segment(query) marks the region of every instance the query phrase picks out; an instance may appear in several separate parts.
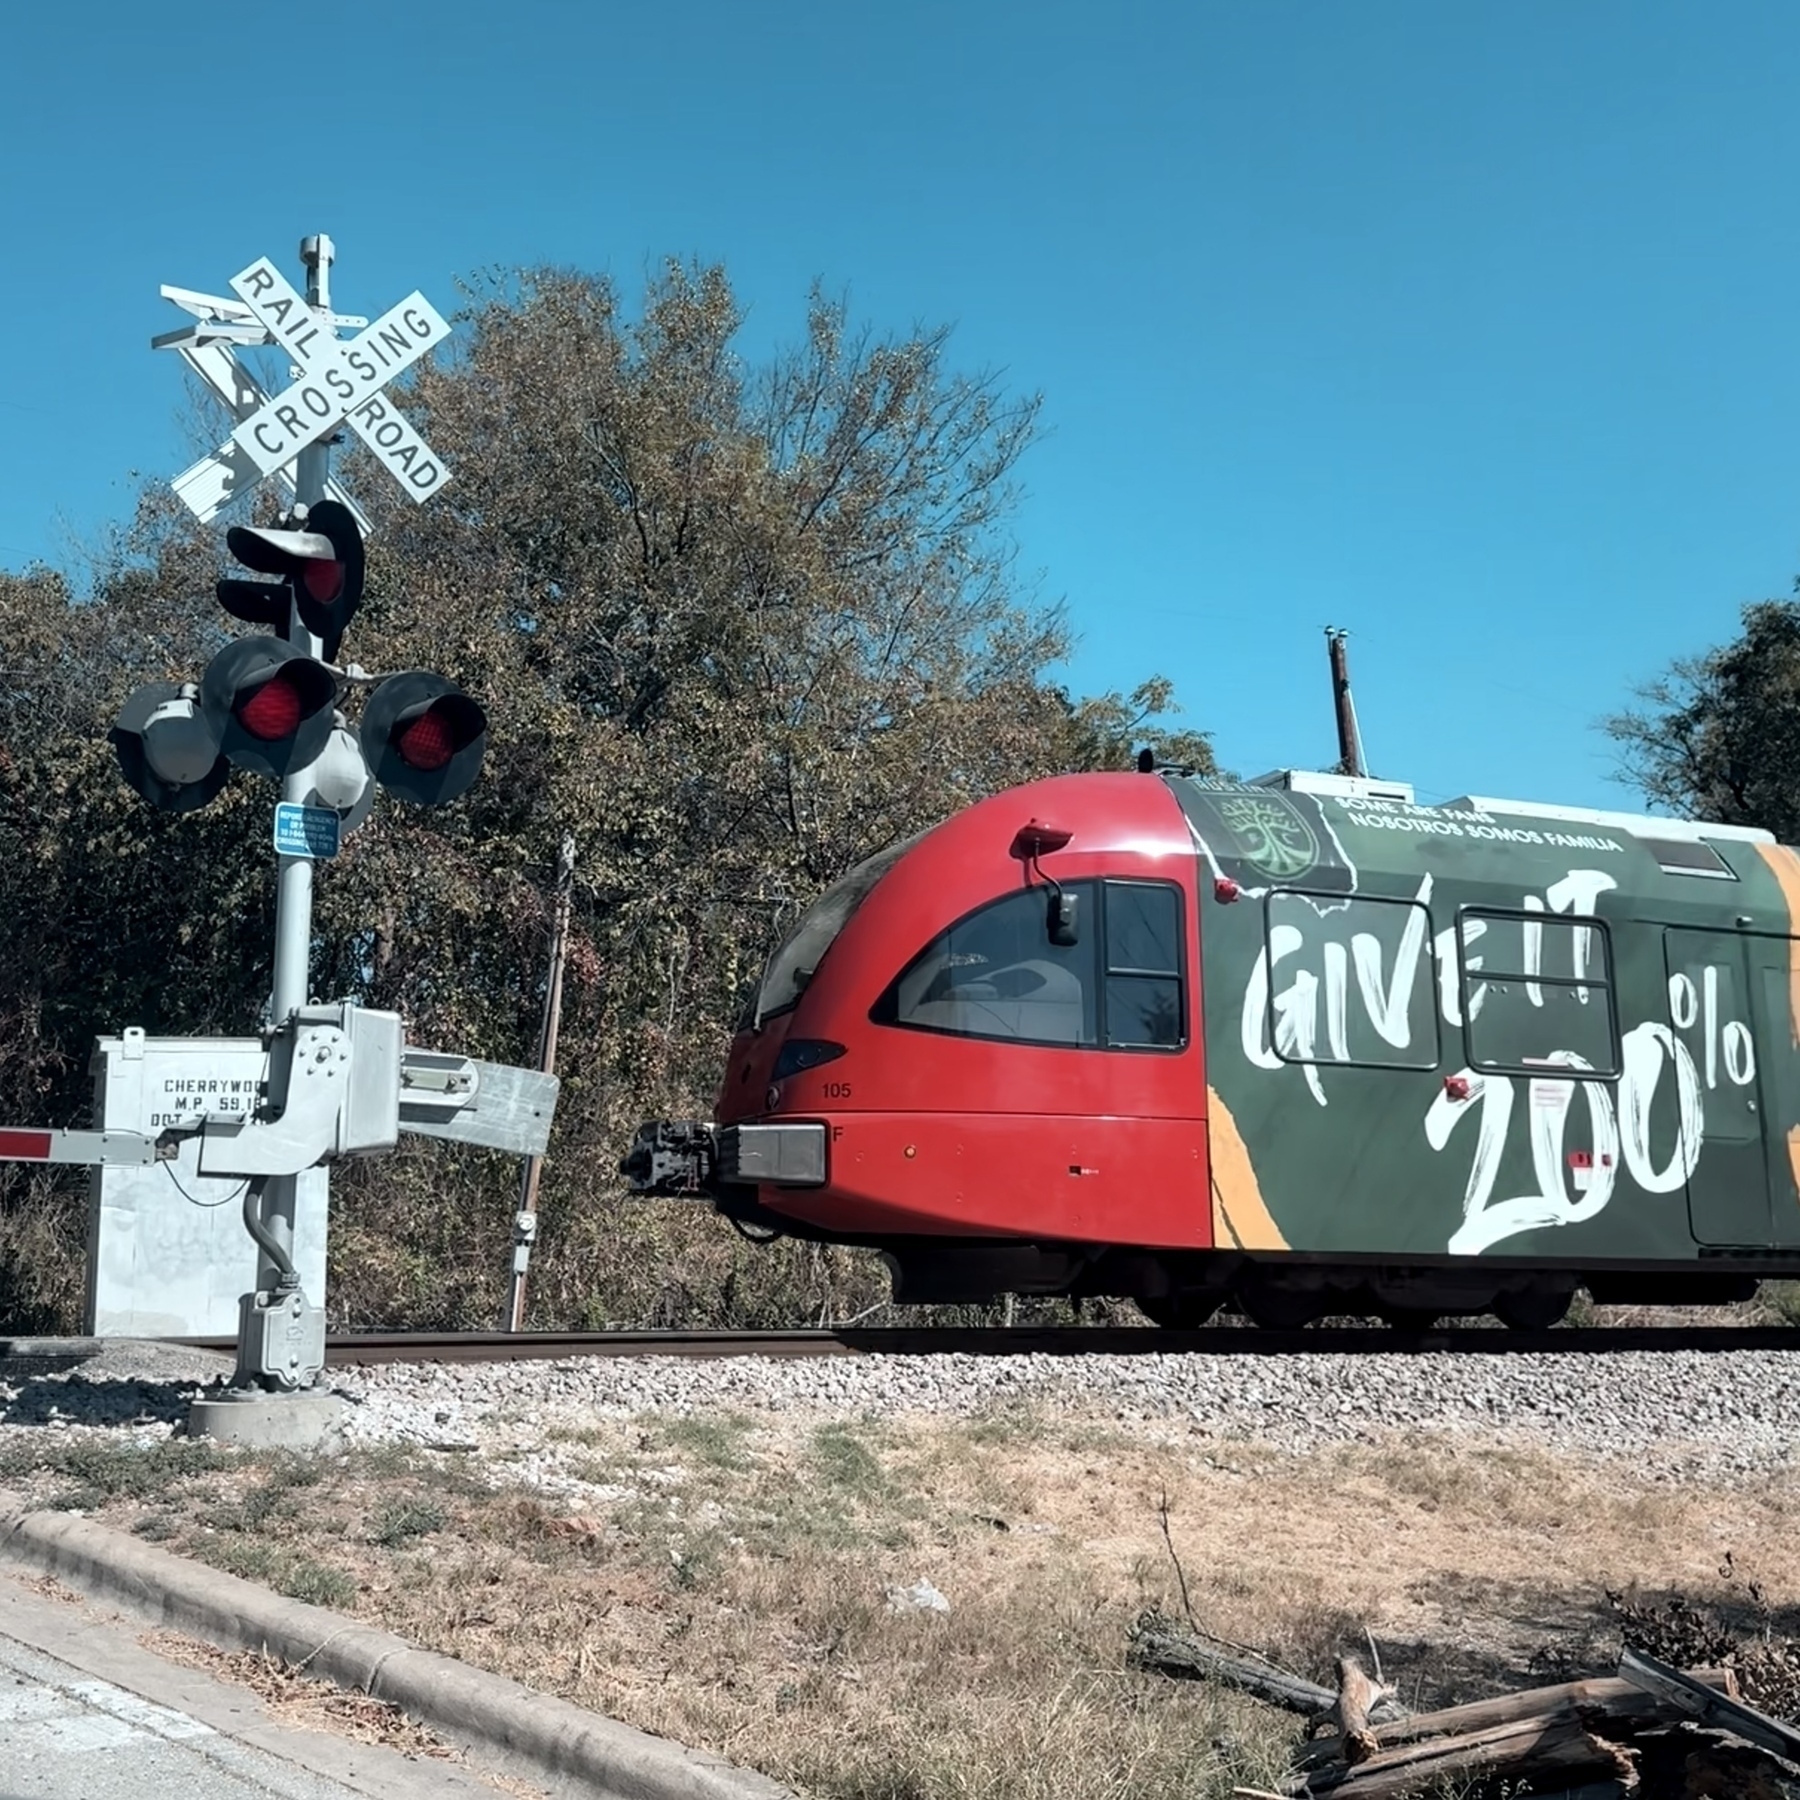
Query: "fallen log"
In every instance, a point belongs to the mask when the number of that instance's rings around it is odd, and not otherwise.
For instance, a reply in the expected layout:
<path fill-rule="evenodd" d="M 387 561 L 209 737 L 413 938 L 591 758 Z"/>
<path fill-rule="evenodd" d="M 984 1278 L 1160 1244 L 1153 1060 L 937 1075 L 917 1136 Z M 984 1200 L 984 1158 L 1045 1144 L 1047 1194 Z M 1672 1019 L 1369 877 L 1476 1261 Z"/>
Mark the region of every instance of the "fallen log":
<path fill-rule="evenodd" d="M 1338 1700 L 1337 1692 L 1271 1664 L 1262 1665 L 1222 1652 L 1155 1613 L 1146 1613 L 1134 1626 L 1128 1660 L 1137 1666 L 1178 1678 L 1222 1681 L 1266 1702 L 1309 1719 L 1333 1716 Z M 1406 1717 L 1405 1708 L 1384 1692 L 1369 1708 L 1369 1717 L 1377 1724 Z"/>
<path fill-rule="evenodd" d="M 1573 1771 L 1623 1778 L 1631 1774 L 1629 1762 L 1619 1746 L 1588 1731 L 1577 1718 L 1561 1717 L 1547 1719 L 1525 1718 L 1454 1738 L 1436 1738 L 1375 1754 L 1360 1765 L 1320 1771 L 1288 1792 L 1308 1796 L 1336 1795 L 1337 1800 L 1398 1800 L 1444 1778 L 1528 1773 L 1534 1776 Z"/>
<path fill-rule="evenodd" d="M 1370 1723 L 1370 1714 L 1385 1695 L 1385 1690 L 1374 1681 L 1355 1657 L 1339 1657 L 1335 1666 L 1338 1685 L 1331 1716 L 1337 1728 L 1340 1758 L 1346 1765 L 1365 1763 L 1382 1745 Z"/>
<path fill-rule="evenodd" d="M 1778 1757 L 1800 1762 L 1800 1728 L 1773 1718 L 1728 1695 L 1717 1692 L 1698 1679 L 1645 1653 L 1627 1650 L 1621 1656 L 1619 1675 L 1680 1713 L 1740 1737 Z"/>
<path fill-rule="evenodd" d="M 1435 1737 L 1454 1737 L 1525 1719 L 1575 1719 L 1608 1733 L 1656 1723 L 1666 1718 L 1660 1702 L 1621 1676 L 1597 1677 L 1514 1692 L 1431 1712 L 1414 1714 L 1379 1727 L 1379 1748 L 1385 1750 Z M 1296 1766 L 1309 1769 L 1347 1760 L 1337 1739 L 1327 1738 L 1302 1747 Z M 1709 1668 L 1689 1672 L 1692 1679 L 1725 1695 L 1735 1696 L 1736 1678 L 1730 1669 Z"/>

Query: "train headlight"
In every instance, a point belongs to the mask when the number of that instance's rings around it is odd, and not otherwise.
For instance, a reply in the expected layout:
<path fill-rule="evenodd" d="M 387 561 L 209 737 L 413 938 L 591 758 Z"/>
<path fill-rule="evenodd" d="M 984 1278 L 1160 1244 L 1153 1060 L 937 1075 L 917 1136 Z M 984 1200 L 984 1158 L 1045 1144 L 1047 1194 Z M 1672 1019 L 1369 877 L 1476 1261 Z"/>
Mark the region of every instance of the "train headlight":
<path fill-rule="evenodd" d="M 783 1045 L 770 1079 L 777 1083 L 790 1076 L 819 1067 L 846 1054 L 846 1046 L 826 1040 L 790 1039 Z"/>

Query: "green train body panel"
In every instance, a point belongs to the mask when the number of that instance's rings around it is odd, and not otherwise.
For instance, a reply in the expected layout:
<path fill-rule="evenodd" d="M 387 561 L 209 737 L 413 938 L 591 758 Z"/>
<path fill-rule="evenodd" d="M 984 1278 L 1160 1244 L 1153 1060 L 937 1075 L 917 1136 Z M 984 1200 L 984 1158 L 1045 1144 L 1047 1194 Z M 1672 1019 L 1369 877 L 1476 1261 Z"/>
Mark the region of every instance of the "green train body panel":
<path fill-rule="evenodd" d="M 1601 823 L 1460 803 L 1445 807 L 1169 777 L 1196 841 L 1216 1235 L 1223 1246 L 1409 1260 L 1478 1257 L 1543 1264 L 1692 1262 L 1698 1253 L 1770 1261 L 1800 1250 L 1794 1145 L 1800 1142 L 1800 1051 L 1796 1031 L 1800 858 L 1781 846 L 1649 820 Z"/>

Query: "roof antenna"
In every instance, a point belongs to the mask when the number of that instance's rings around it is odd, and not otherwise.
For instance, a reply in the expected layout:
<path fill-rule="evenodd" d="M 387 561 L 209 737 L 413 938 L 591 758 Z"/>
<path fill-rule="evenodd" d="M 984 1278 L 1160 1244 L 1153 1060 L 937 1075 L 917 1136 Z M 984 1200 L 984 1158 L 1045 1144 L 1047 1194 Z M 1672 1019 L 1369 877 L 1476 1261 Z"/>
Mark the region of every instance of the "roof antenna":
<path fill-rule="evenodd" d="M 1327 626 L 1325 630 L 1331 665 L 1339 752 L 1338 773 L 1353 777 L 1365 777 L 1367 772 L 1349 679 L 1346 644 L 1347 629 Z"/>

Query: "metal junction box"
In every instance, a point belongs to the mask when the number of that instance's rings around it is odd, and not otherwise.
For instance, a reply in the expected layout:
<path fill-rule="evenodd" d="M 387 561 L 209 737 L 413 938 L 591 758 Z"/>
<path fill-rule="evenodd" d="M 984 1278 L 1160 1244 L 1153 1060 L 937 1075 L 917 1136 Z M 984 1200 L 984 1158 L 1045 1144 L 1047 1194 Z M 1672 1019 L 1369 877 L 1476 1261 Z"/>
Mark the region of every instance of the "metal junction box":
<path fill-rule="evenodd" d="M 198 1139 L 188 1139 L 173 1160 L 140 1166 L 96 1168 L 91 1178 L 88 1244 L 88 1279 L 84 1331 L 97 1336 L 235 1336 L 239 1327 L 239 1299 L 256 1286 L 257 1252 L 242 1223 L 243 1179 L 200 1175 Z M 261 1039 L 149 1038 L 136 1030 L 98 1040 L 91 1067 L 96 1079 L 94 1119 L 97 1128 L 154 1134 L 206 1114 L 252 1113 L 260 1101 L 268 1062 Z M 327 1201 L 326 1172 L 322 1168 L 305 1170 L 297 1179 L 294 1256 L 305 1290 L 315 1295 L 324 1292 Z"/>

